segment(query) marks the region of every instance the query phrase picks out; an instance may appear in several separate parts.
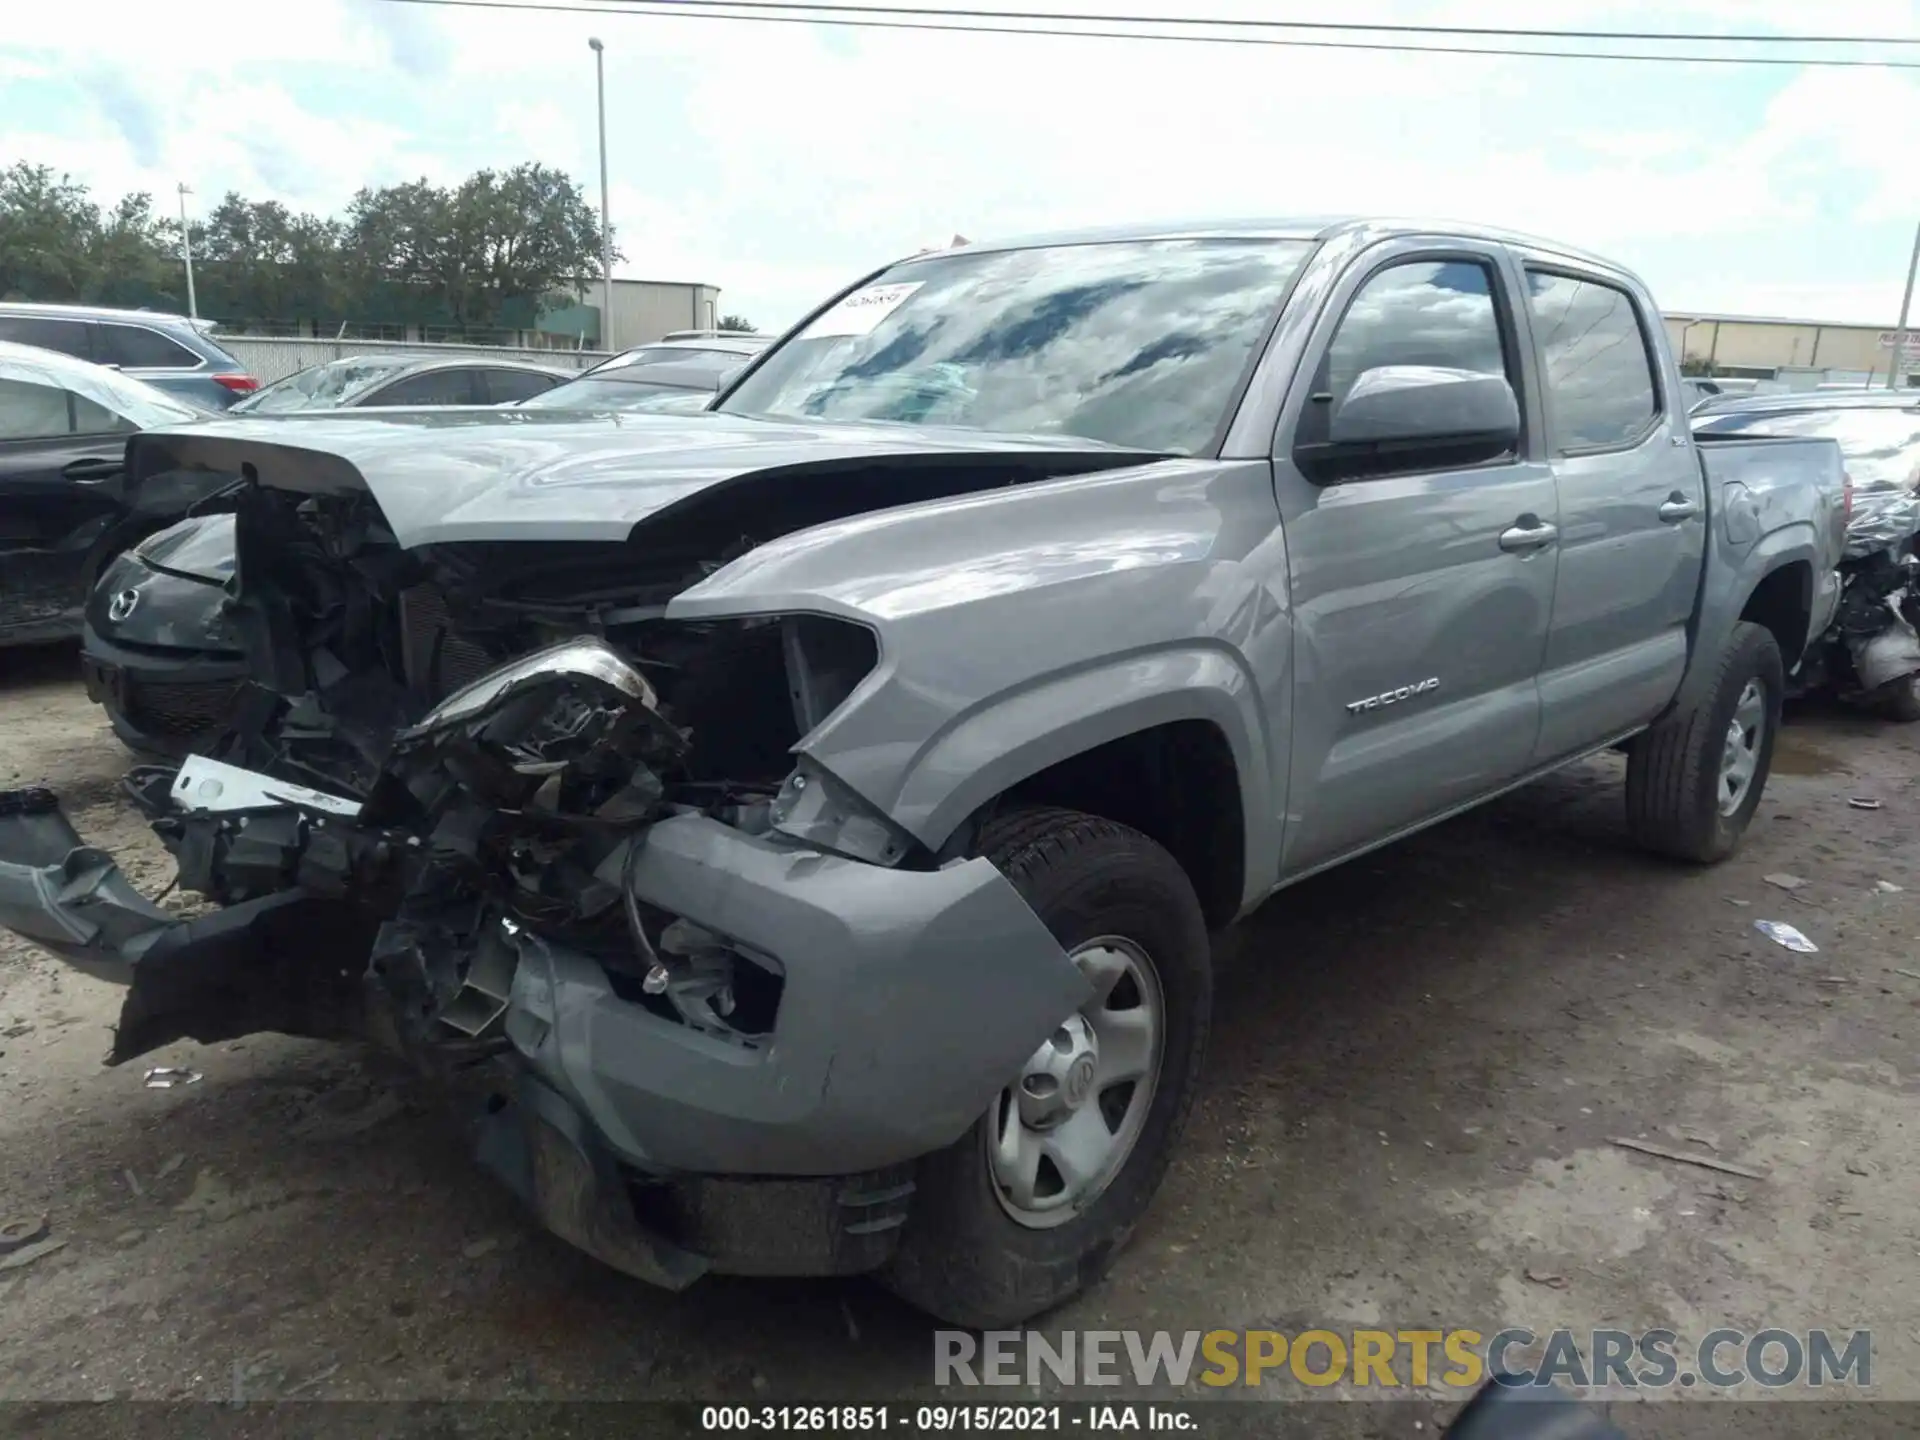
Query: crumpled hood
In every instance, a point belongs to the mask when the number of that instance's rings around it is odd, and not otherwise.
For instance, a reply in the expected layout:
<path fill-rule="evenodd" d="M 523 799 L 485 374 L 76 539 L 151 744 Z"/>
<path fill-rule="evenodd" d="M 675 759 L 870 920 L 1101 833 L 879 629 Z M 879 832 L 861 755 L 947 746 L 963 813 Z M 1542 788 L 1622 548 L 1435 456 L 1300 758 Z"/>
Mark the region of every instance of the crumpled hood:
<path fill-rule="evenodd" d="M 795 483 L 806 483 L 810 471 L 844 471 L 867 464 L 911 465 L 1043 456 L 1063 474 L 1156 458 L 1078 437 L 1013 436 L 889 424 L 799 423 L 721 414 L 578 414 L 517 408 L 292 414 L 259 419 L 230 419 L 142 433 L 129 444 L 130 482 L 180 468 L 250 475 L 269 487 L 322 494 L 364 488 L 373 495 L 400 547 L 492 540 L 624 540 L 638 523 L 705 491 L 767 471 L 793 471 Z"/>

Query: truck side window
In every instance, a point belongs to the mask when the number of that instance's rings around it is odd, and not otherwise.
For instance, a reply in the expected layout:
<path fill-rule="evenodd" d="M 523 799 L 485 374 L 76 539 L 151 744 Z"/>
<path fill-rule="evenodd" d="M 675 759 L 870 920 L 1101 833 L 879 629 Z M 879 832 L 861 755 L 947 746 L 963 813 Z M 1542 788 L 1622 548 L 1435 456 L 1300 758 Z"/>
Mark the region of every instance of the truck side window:
<path fill-rule="evenodd" d="M 1337 407 L 1361 372 L 1385 365 L 1438 366 L 1511 377 L 1494 300 L 1492 272 L 1485 264 L 1462 260 L 1408 261 L 1372 275 L 1355 295 L 1331 341 L 1317 392 L 1331 394 L 1329 412 Z"/>
<path fill-rule="evenodd" d="M 1631 296 L 1617 287 L 1589 278 L 1529 269 L 1527 273 L 1530 309 L 1543 363 L 1550 444 L 1556 452 L 1624 447 L 1646 435 L 1660 409 L 1652 365 L 1653 351 Z"/>

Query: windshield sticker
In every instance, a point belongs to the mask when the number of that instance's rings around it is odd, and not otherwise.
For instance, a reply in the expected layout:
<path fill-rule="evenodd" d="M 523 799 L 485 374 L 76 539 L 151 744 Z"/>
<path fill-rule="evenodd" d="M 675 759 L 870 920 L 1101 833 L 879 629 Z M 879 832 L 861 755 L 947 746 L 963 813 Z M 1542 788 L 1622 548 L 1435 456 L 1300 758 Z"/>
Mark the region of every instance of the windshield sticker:
<path fill-rule="evenodd" d="M 816 319 L 805 331 L 802 338 L 811 338 L 867 335 L 925 282 L 904 282 L 866 287 L 844 298 Z"/>

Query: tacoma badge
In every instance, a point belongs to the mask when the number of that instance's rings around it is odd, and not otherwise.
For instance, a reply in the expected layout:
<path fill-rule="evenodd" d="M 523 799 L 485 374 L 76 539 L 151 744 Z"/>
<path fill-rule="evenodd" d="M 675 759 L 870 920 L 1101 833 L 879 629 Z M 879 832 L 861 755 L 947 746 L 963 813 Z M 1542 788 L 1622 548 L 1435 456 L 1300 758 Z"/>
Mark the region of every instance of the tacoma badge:
<path fill-rule="evenodd" d="M 1345 708 L 1351 714 L 1357 714 L 1401 702 L 1436 689 L 1440 682 L 1436 676 L 1347 704 Z"/>

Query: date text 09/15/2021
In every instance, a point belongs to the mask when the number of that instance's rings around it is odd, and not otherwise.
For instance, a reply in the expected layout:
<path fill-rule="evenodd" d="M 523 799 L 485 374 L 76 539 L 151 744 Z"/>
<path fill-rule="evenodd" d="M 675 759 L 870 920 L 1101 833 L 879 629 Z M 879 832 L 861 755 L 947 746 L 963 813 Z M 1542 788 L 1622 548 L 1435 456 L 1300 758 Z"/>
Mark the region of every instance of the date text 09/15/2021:
<path fill-rule="evenodd" d="M 861 1431 L 919 1433 L 1001 1433 L 1122 1430 L 1190 1432 L 1197 1428 L 1197 1417 L 1179 1406 L 1125 1403 L 1077 1405 L 822 1405 L 704 1406 L 699 1420 L 703 1431 L 848 1433 Z"/>

